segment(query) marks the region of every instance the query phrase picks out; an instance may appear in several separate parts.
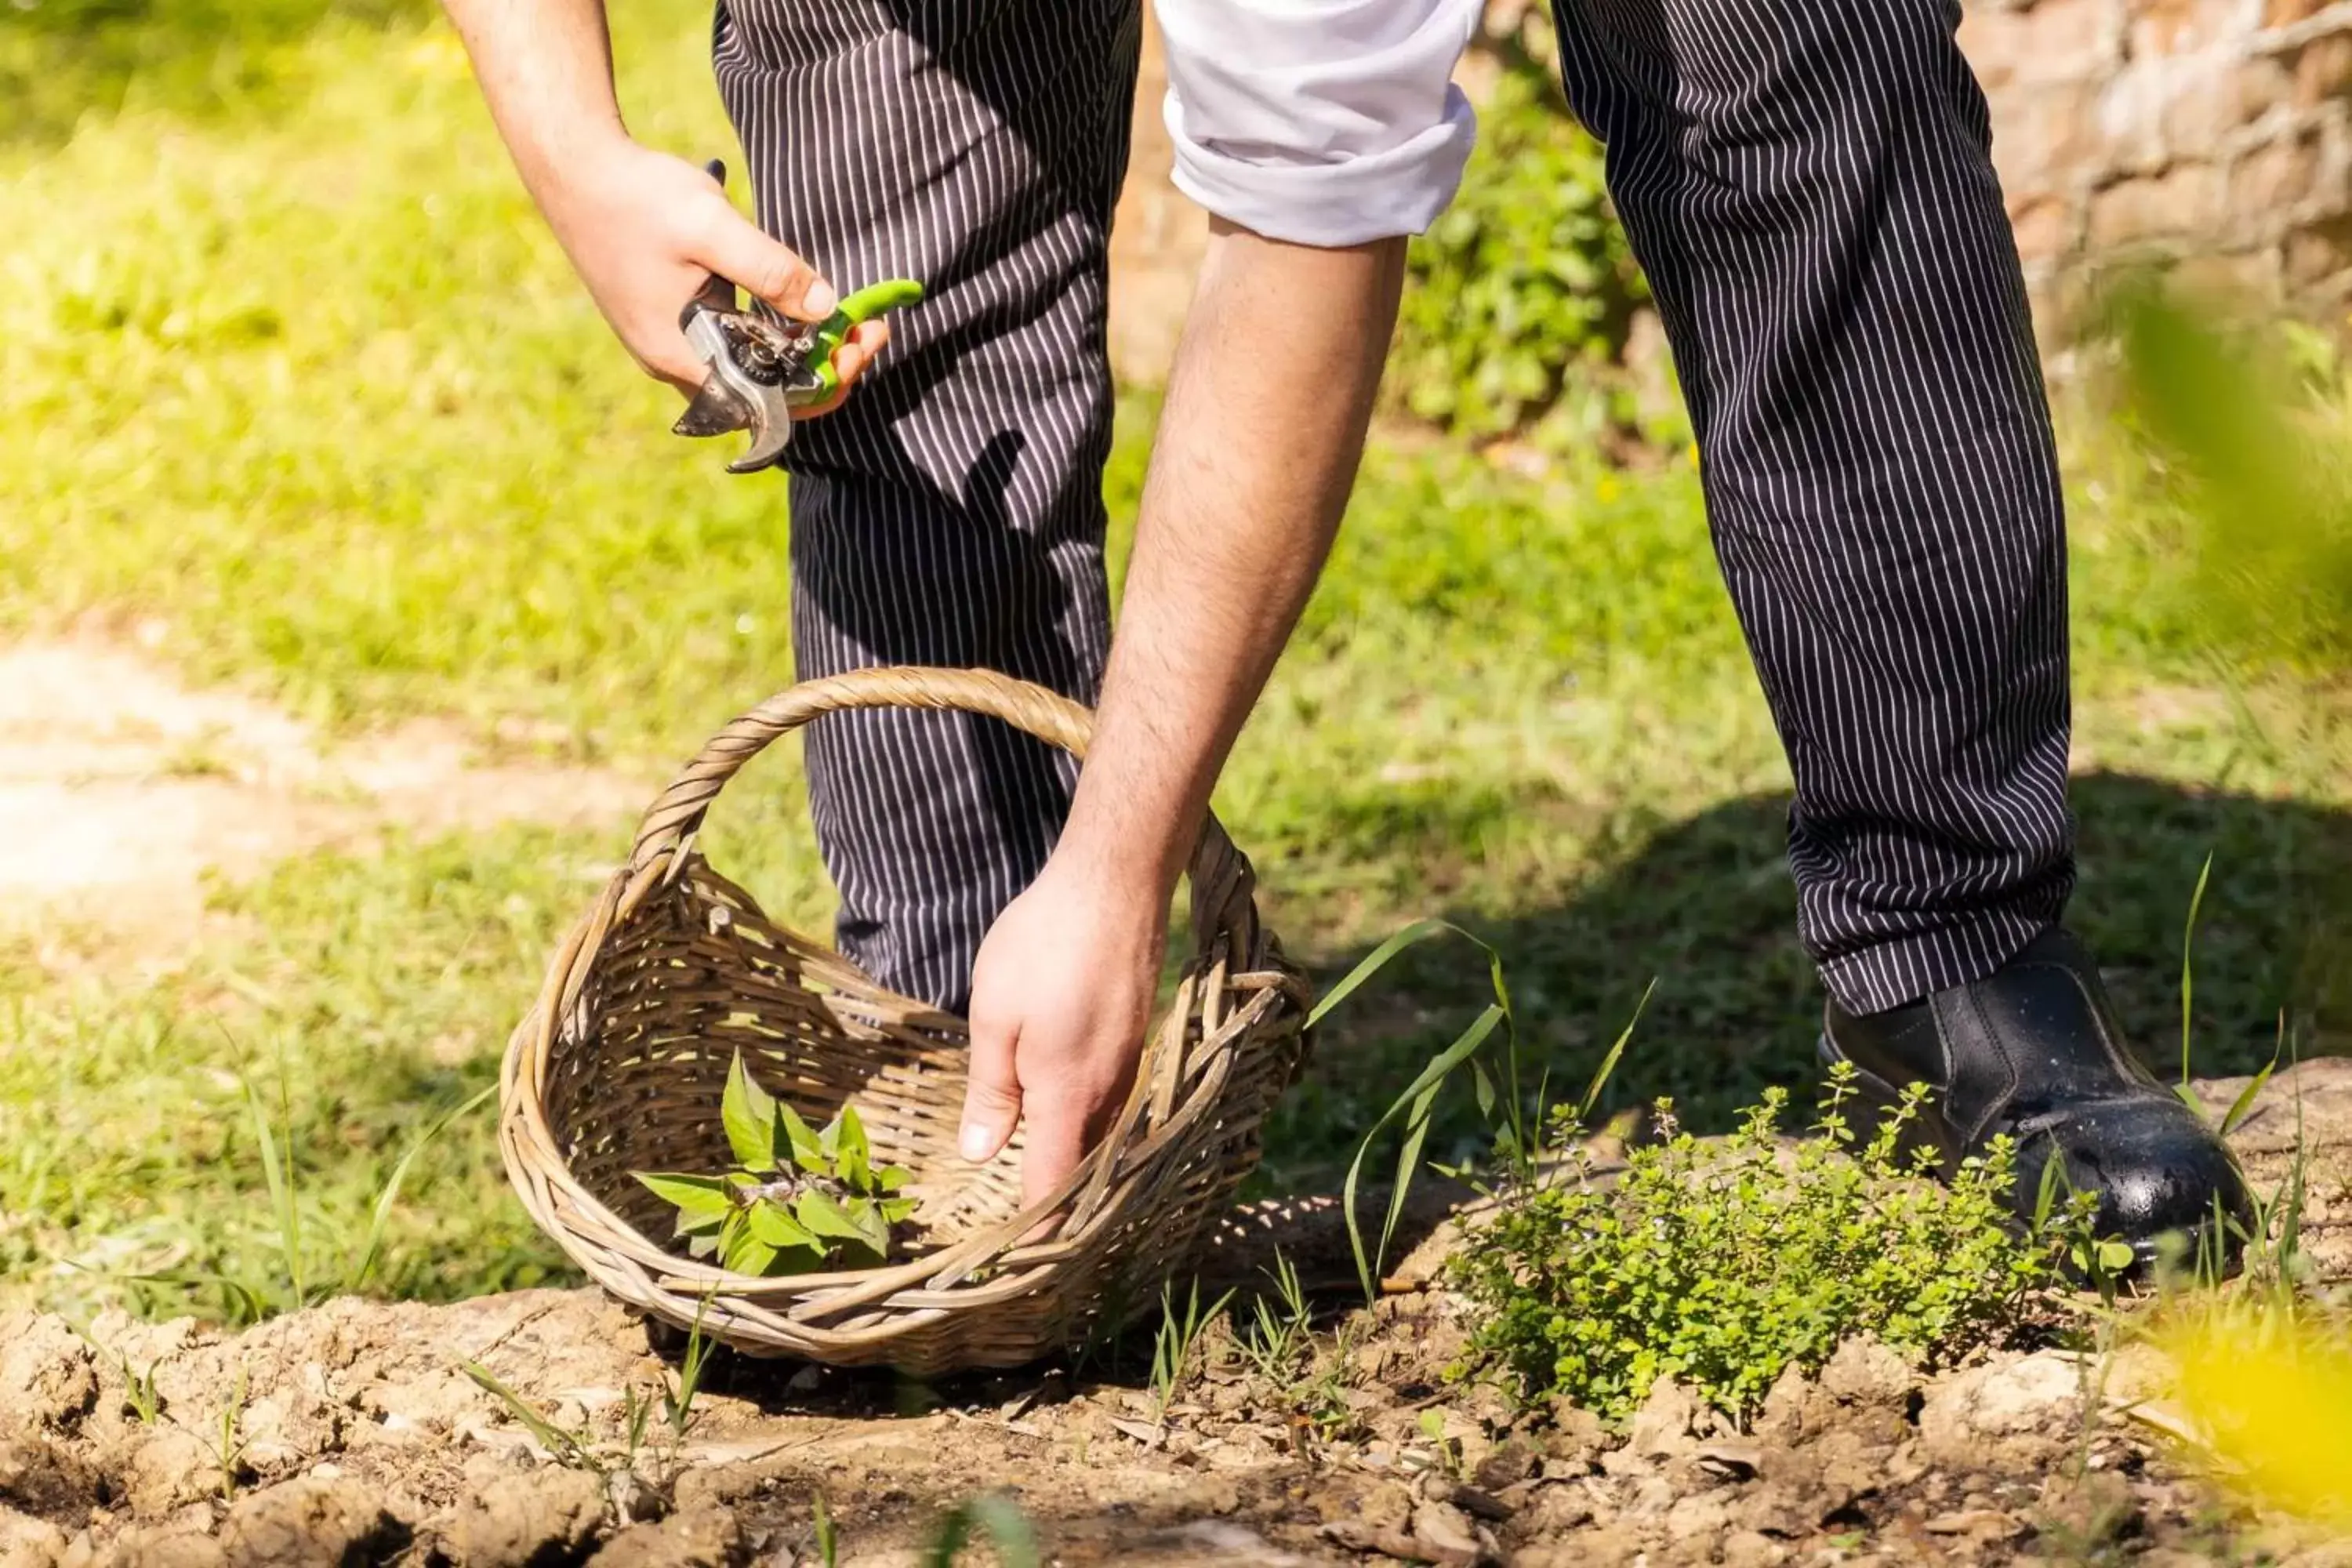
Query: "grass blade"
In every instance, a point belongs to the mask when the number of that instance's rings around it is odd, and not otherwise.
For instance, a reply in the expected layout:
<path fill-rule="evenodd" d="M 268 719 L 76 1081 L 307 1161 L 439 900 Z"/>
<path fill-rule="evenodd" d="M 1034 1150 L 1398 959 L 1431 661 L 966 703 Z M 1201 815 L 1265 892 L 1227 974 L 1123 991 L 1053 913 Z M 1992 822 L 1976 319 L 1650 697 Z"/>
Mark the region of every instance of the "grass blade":
<path fill-rule="evenodd" d="M 278 1218 L 288 1276 L 293 1290 L 293 1306 L 298 1309 L 308 1304 L 300 1255 L 299 1221 L 291 1175 L 281 1161 L 279 1145 L 257 1089 L 249 1079 L 245 1085 L 267 1187 Z"/>
<path fill-rule="evenodd" d="M 2182 1099 L 2201 1116 L 2205 1110 L 2191 1087 L 2191 1046 L 2193 983 L 2192 963 L 2193 938 L 2212 868 L 2213 855 L 2210 851 L 2203 864 L 2192 897 L 2184 930 L 2180 986 L 2181 1017 L 2181 1047 L 2179 1092 Z"/>
<path fill-rule="evenodd" d="M 359 1260 L 343 1283 L 343 1289 L 353 1294 L 362 1288 L 380 1258 L 391 1216 L 411 1167 L 422 1152 L 453 1123 L 494 1098 L 498 1088 L 495 1081 L 433 1122 L 411 1143 L 392 1170 L 374 1205 L 368 1234 Z"/>
<path fill-rule="evenodd" d="M 523 1397 L 503 1383 L 478 1362 L 469 1360 L 461 1363 L 464 1373 L 479 1386 L 498 1398 L 550 1453 L 561 1462 L 595 1470 L 593 1456 L 578 1437 L 555 1426 Z"/>
<path fill-rule="evenodd" d="M 1507 1016 L 1502 1005 L 1491 1004 L 1467 1029 L 1431 1061 L 1369 1131 L 1349 1166 L 1343 1184 L 1342 1205 L 1360 1279 L 1368 1301 L 1377 1300 L 1376 1259 L 1368 1257 L 1356 1212 L 1356 1194 L 1364 1161 L 1380 1134 L 1402 1116 L 1406 1115 L 1478 1049 Z M 1411 1172 L 1401 1170 L 1398 1192 L 1391 1197 L 1391 1215 L 1402 1201 Z M 1388 1234 L 1384 1231 L 1382 1241 L 1383 1258 Z"/>
<path fill-rule="evenodd" d="M 1459 935 L 1492 953 L 1486 943 L 1450 921 L 1433 917 L 1417 921 L 1387 939 L 1320 998 L 1310 1012 L 1307 1026 L 1313 1027 L 1401 952 L 1412 946 L 1442 935 Z"/>
<path fill-rule="evenodd" d="M 1654 976 L 1638 1002 L 1634 1012 L 1601 1062 L 1580 1104 L 1578 1117 L 1579 1123 L 1588 1122 L 1593 1109 L 1616 1068 L 1657 986 L 1657 977 Z"/>

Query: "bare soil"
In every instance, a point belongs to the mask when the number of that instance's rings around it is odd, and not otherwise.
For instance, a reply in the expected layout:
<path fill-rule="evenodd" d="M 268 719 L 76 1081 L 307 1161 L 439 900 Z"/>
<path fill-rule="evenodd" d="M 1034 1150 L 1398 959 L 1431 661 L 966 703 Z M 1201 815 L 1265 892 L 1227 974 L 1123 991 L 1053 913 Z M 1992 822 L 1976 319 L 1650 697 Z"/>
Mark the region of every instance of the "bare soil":
<path fill-rule="evenodd" d="M 0 934 L 30 938 L 51 967 L 124 964 L 167 969 L 197 943 L 205 923 L 207 879 L 250 877 L 284 857 L 322 847 L 364 847 L 395 826 L 439 831 L 514 820 L 602 826 L 646 804 L 649 784 L 593 769 L 487 760 L 452 726 L 415 721 L 361 739 L 333 742 L 282 709 L 231 691 L 193 689 L 131 646 L 82 637 L 0 647 Z"/>
<path fill-rule="evenodd" d="M 1255 1374 L 1220 1329 L 1205 1339 L 1202 1370 L 1164 1412 L 1137 1379 L 1070 1365 L 926 1384 L 719 1357 L 677 1444 L 657 1414 L 632 1449 L 628 1412 L 673 1383 L 676 1348 L 593 1291 L 538 1291 L 439 1307 L 342 1300 L 236 1334 L 108 1315 L 79 1332 L 55 1316 L 0 1317 L 0 1568 L 336 1563 L 488 1565 L 814 1563 L 819 1498 L 838 1527 L 843 1563 L 917 1564 L 942 1511 L 983 1490 L 1007 1493 L 1033 1521 L 1050 1560 L 1068 1563 L 1727 1563 L 2272 1561 L 2352 1564 L 2352 1547 L 2222 1502 L 2175 1450 L 2160 1361 L 2143 1348 L 2095 1361 L 2054 1351 L 2011 1353 L 1925 1377 L 1874 1345 L 1849 1344 L 1818 1378 L 1788 1377 L 1746 1431 L 1666 1384 L 1624 1433 L 1569 1408 L 1515 1413 L 1493 1394 L 1447 1378 L 1462 1341 L 1456 1304 L 1430 1274 L 1458 1230 L 1425 1211 L 1412 1223 L 1430 1233 L 1375 1309 L 1351 1317 L 1307 1379 L 1277 1388 Z M 2314 1254 L 2336 1279 L 2352 1276 L 2352 1062 L 2331 1059 L 2281 1076 L 2238 1141 L 2259 1182 L 2281 1179 L 2302 1131 Z M 1330 1205 L 1272 1205 L 1240 1217 L 1235 1236 L 1277 1240 L 1320 1280 L 1343 1272 Z M 466 1373 L 478 1362 L 566 1438 L 547 1439 Z M 1239 1278 L 1260 1248 L 1243 1245 L 1212 1268 Z"/>

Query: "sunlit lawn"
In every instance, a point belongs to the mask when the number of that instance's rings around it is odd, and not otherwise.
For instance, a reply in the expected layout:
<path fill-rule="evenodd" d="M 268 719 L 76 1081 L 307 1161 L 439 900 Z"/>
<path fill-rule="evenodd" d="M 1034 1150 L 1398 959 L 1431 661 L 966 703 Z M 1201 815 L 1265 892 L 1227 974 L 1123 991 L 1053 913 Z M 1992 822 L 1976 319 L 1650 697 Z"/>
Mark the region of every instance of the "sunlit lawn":
<path fill-rule="evenodd" d="M 782 487 L 719 476 L 710 455 L 667 435 L 672 403 L 614 349 L 518 192 L 446 30 L 402 7 L 312 26 L 310 5 L 224 11 L 205 26 L 115 20 L 79 47 L 64 6 L 0 38 L 0 77 L 27 107 L 0 152 L 0 629 L 159 619 L 165 655 L 194 679 L 244 684 L 345 729 L 421 712 L 458 718 L 493 746 L 567 754 L 658 775 L 729 715 L 790 680 Z M 1690 465 L 1518 478 L 1424 435 L 1396 431 L 1377 444 L 1334 565 L 1218 797 L 1290 946 L 1328 973 L 1404 919 L 1443 910 L 1481 926 L 1504 946 L 1542 1065 L 1580 1082 L 1654 975 L 1659 988 L 1615 1092 L 1677 1095 L 1704 1124 L 1766 1084 L 1805 1079 L 1817 997 L 1794 940 L 1778 832 L 1787 776 L 1713 565 Z M 626 838 L 620 822 L 600 835 L 516 830 L 298 861 L 223 899 L 250 917 L 176 978 L 135 987 L 0 967 L 0 1297 L 90 1301 L 141 1269 L 249 1279 L 283 1275 L 245 1096 L 253 1084 L 297 1151 L 313 1279 L 332 1282 L 388 1168 L 418 1129 L 482 1088 L 552 936 Z M 2216 860 L 2199 945 L 2198 1054 L 2209 1071 L 2266 1059 L 2279 1009 L 2319 994 L 2305 942 L 2318 887 L 2345 854 L 2344 710 L 2276 682 L 2224 680 L 2168 575 L 2168 526 L 2137 469 L 2079 438 L 2076 574 L 2084 874 L 2077 921 L 2103 946 L 2134 1027 L 2177 1050 L 2180 924 L 2201 861 Z M 1428 950 L 1325 1034 L 1318 1068 L 1274 1129 L 1271 1179 L 1319 1182 L 1484 984 L 1465 953 Z M 506 1198 L 486 1112 L 465 1120 L 417 1165 L 378 1287 L 442 1296 L 543 1278 L 554 1258 Z M 632 123 L 646 139 L 696 154 L 729 145 L 706 71 L 707 5 L 665 0 L 617 8 Z M 791 758 L 776 756 L 721 802 L 709 847 L 785 915 L 820 924 L 827 912 Z M 1108 484 L 1120 531 L 1129 526 L 1153 411 L 1131 398 Z M 75 118 L 71 106 L 136 66 L 123 109 Z M 204 1280 L 136 1294 L 235 1309 L 234 1292 Z M 1475 1119 L 1457 1109 L 1432 1152 L 1475 1149 Z"/>

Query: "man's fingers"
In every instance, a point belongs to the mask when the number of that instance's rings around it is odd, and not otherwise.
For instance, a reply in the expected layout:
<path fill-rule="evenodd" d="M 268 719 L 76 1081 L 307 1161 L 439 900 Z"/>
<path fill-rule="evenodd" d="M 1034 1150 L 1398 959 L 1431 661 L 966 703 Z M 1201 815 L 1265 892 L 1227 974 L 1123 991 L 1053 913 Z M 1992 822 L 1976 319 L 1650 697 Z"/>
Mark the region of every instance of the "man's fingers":
<path fill-rule="evenodd" d="M 722 204 L 723 209 L 705 247 L 702 263 L 787 316 L 805 321 L 821 320 L 839 303 L 835 289 L 798 255 Z"/>
<path fill-rule="evenodd" d="M 1011 1138 L 1022 1110 L 1022 1093 L 1016 1072 L 1017 1033 L 1013 1026 L 989 1026 L 974 1017 L 967 1093 L 959 1135 L 959 1152 L 968 1161 L 980 1164 L 993 1158 Z"/>
<path fill-rule="evenodd" d="M 871 321 L 856 325 L 834 355 L 833 362 L 839 381 L 835 390 L 818 404 L 794 410 L 795 418 L 812 418 L 832 412 L 845 402 L 855 383 L 873 363 L 890 337 L 887 321 Z"/>
<path fill-rule="evenodd" d="M 1022 1163 L 1022 1202 L 1024 1208 L 1045 1197 L 1077 1166 L 1091 1145 L 1087 1105 L 1056 1097 L 1051 1100 L 1031 1102 Z"/>

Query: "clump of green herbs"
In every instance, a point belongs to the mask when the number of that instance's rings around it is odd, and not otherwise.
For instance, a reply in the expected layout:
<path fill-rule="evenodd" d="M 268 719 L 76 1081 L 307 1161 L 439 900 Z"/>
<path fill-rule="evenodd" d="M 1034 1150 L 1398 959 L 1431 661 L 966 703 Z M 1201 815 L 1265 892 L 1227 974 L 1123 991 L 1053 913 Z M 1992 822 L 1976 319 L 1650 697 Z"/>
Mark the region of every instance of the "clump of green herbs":
<path fill-rule="evenodd" d="M 823 1130 L 813 1130 L 792 1108 L 772 1097 L 751 1078 L 738 1051 L 722 1098 L 721 1119 L 736 1167 L 716 1175 L 635 1173 L 637 1181 L 677 1210 L 676 1233 L 695 1258 L 716 1257 L 731 1272 L 777 1276 L 877 1266 L 890 1256 L 896 1228 L 911 1216 L 915 1201 L 898 1194 L 911 1177 L 904 1167 L 874 1167 L 867 1137 L 854 1106 L 845 1105 Z"/>
<path fill-rule="evenodd" d="M 1638 423 L 1622 364 L 1633 319 L 1648 300 L 1644 282 L 1607 196 L 1602 148 L 1568 112 L 1552 63 L 1505 51 L 1494 89 L 1481 108 L 1479 145 L 1459 198 L 1412 246 L 1387 384 L 1391 403 L 1456 433 L 1477 438 L 1525 433 L 1543 446 L 1565 450 L 1607 427 Z"/>
<path fill-rule="evenodd" d="M 2010 1213 L 2016 1150 L 2002 1139 L 1937 1183 L 1932 1149 L 1906 1150 L 1928 1091 L 1916 1085 L 1864 1141 L 1844 1114 L 1856 1090 L 1852 1068 L 1832 1068 L 1811 1137 L 1789 1148 L 1777 1134 L 1789 1096 L 1770 1089 L 1727 1140 L 1706 1142 L 1677 1125 L 1670 1102 L 1658 1102 L 1654 1140 L 1635 1149 L 1613 1182 L 1591 1166 L 1573 1110 L 1554 1115 L 1548 1140 L 1561 1158 L 1545 1178 L 1511 1194 L 1484 1244 L 1456 1259 L 1454 1278 L 1475 1306 L 1472 1363 L 1496 1373 L 1525 1400 L 1564 1397 L 1611 1420 L 1629 1416 L 1660 1378 L 1674 1377 L 1735 1416 L 1753 1410 L 1786 1368 L 1817 1369 L 1843 1340 L 1867 1334 L 1916 1363 L 1948 1363 L 2023 1331 L 2086 1223 L 2085 1196 L 2049 1205 L 2021 1227 Z"/>

